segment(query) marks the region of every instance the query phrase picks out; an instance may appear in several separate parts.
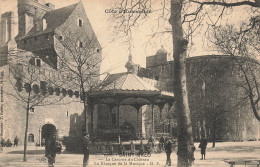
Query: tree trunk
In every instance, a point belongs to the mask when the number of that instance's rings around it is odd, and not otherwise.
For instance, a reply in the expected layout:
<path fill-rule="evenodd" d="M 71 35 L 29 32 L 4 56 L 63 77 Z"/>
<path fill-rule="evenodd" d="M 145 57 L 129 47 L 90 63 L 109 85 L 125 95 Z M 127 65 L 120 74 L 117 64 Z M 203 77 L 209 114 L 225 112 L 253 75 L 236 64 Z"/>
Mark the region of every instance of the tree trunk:
<path fill-rule="evenodd" d="M 29 99 L 27 103 L 26 114 L 26 125 L 25 130 L 24 145 L 24 154 L 23 161 L 26 162 L 27 161 L 26 157 L 27 147 L 27 138 L 28 128 L 29 114 L 29 108 L 30 110 L 29 103 Z M 30 95 L 29 96 L 30 98 Z"/>
<path fill-rule="evenodd" d="M 172 26 L 173 47 L 174 67 L 174 88 L 175 100 L 177 115 L 177 121 L 178 143 L 178 153 L 177 151 L 178 158 L 177 167 L 188 167 L 193 166 L 194 156 L 194 149 L 195 149 L 192 136 L 192 127 L 190 117 L 190 112 L 189 108 L 186 81 L 186 54 L 187 40 L 183 40 L 183 31 L 181 19 L 181 13 L 183 0 L 171 0 L 171 16 L 169 21 Z"/>
<path fill-rule="evenodd" d="M 214 149 L 215 145 L 216 133 L 216 120 L 214 120 L 213 123 L 213 142 L 212 146 Z"/>
<path fill-rule="evenodd" d="M 84 110 L 83 108 L 84 112 L 84 115 L 83 113 L 84 117 L 83 130 L 83 135 L 89 134 L 88 129 L 88 122 L 87 115 L 88 107 L 87 100 L 85 98 L 85 94 L 84 97 Z"/>

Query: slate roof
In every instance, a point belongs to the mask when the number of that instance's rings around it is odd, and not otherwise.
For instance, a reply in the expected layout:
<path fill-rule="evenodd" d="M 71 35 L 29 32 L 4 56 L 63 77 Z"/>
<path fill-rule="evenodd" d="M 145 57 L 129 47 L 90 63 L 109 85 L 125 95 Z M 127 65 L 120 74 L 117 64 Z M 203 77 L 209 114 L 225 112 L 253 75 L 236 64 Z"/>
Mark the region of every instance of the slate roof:
<path fill-rule="evenodd" d="M 53 29 L 55 29 L 64 23 L 68 18 L 74 10 L 78 4 L 77 2 L 76 4 L 75 4 L 61 8 L 51 11 L 47 12 L 43 17 L 44 19 L 45 17 L 47 24 L 48 22 L 46 30 L 49 29 L 55 30 Z"/>
<path fill-rule="evenodd" d="M 34 26 L 25 36 L 19 37 L 21 38 L 25 38 L 40 35 L 47 33 L 53 32 L 53 31 L 65 22 L 77 6 L 80 3 L 77 3 L 75 4 L 61 8 L 47 12 L 46 14 L 42 17 L 46 19 L 47 27 L 45 30 L 41 31 L 36 31 L 36 27 L 34 24 Z"/>
<path fill-rule="evenodd" d="M 142 91 L 160 91 L 154 87 L 143 80 L 143 79 L 136 75 L 132 73 L 119 73 L 117 74 L 113 74 L 109 75 L 107 79 L 104 83 L 104 85 L 102 88 L 102 90 L 125 90 Z"/>

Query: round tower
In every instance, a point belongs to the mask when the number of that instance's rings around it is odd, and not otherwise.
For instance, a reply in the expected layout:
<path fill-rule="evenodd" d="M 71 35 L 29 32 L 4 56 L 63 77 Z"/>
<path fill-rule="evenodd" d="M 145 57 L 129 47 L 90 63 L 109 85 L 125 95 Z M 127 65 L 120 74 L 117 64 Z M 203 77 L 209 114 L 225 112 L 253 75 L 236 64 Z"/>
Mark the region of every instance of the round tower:
<path fill-rule="evenodd" d="M 36 21 L 43 17 L 44 14 L 48 11 L 53 10 L 53 9 L 49 4 L 45 4 L 45 0 L 18 0 L 18 15 L 19 21 L 18 19 L 19 27 L 19 31 L 18 36 L 22 36 L 28 33 L 36 23 Z"/>

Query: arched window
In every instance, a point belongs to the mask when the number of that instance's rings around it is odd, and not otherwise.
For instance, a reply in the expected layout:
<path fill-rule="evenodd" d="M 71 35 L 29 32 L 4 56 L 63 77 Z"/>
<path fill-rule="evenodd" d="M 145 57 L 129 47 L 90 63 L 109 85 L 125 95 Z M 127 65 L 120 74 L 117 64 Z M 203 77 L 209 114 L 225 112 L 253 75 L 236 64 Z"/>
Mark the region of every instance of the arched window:
<path fill-rule="evenodd" d="M 29 134 L 28 137 L 28 142 L 34 142 L 34 135 L 33 134 Z"/>

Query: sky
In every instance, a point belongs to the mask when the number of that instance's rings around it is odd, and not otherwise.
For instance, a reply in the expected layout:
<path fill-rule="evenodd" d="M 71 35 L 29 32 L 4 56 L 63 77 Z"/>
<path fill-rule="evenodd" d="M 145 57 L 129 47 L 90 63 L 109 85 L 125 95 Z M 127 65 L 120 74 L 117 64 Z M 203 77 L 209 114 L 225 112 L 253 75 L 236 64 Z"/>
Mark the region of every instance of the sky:
<path fill-rule="evenodd" d="M 129 46 L 123 43 L 122 40 L 112 40 L 113 38 L 112 31 L 113 33 L 113 25 L 109 19 L 110 14 L 104 11 L 111 8 L 111 0 L 82 0 L 85 9 L 88 17 L 92 26 L 103 49 L 102 54 L 104 59 L 102 63 L 101 70 L 102 72 L 106 72 L 113 73 L 126 71 L 125 64 L 127 62 L 129 53 Z M 133 61 L 145 68 L 146 58 L 148 56 L 154 55 L 158 49 L 162 46 L 170 53 L 172 49 L 172 40 L 170 34 L 163 35 L 149 40 L 151 36 L 150 35 L 156 30 L 157 24 L 157 18 L 156 14 L 152 12 L 147 21 L 134 30 L 133 35 L 133 45 L 131 48 L 131 53 L 133 56 Z M 189 53 L 189 57 L 196 56 L 212 54 L 216 54 L 216 52 L 209 43 L 204 41 L 203 37 L 205 34 L 199 32 L 204 30 L 203 26 L 200 31 L 198 31 L 194 37 L 194 41 L 195 45 Z M 0 0 L 0 13 L 3 13 L 7 11 L 17 11 L 17 0 Z M 243 13 L 239 7 L 237 10 L 233 10 L 231 15 L 224 19 L 224 24 L 232 22 L 232 23 L 239 24 L 239 21 L 247 14 Z M 46 3 L 49 2 L 55 5 L 55 9 L 56 9 L 73 4 L 79 2 L 79 0 L 45 0 Z M 155 9 L 162 4 L 157 0 L 152 0 L 152 8 Z M 166 20 L 162 25 L 166 27 L 170 27 Z"/>

